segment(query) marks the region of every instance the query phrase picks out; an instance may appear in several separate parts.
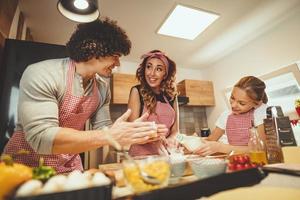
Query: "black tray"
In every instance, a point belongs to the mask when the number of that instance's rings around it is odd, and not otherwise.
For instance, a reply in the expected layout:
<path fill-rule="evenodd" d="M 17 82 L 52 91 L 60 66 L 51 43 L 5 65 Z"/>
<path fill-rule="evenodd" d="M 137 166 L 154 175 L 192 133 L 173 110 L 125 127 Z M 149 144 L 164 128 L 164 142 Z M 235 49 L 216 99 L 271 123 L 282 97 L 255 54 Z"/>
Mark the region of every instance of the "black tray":
<path fill-rule="evenodd" d="M 15 197 L 11 199 L 14 200 L 111 200 L 112 198 L 112 185 L 107 185 L 105 186 L 93 187 L 77 190 L 68 191 L 55 193 L 44 194 L 32 196 L 24 197 Z"/>
<path fill-rule="evenodd" d="M 223 174 L 208 178 L 199 180 L 197 181 L 182 185 L 155 190 L 150 192 L 142 193 L 138 195 L 133 196 L 132 200 L 165 200 L 169 199 L 174 200 L 180 200 L 185 199 L 183 200 L 196 199 L 205 196 L 209 196 L 218 192 L 239 187 L 250 186 L 258 183 L 268 175 L 265 172 L 259 168 L 253 168 L 251 169 L 243 170 L 235 172 Z"/>

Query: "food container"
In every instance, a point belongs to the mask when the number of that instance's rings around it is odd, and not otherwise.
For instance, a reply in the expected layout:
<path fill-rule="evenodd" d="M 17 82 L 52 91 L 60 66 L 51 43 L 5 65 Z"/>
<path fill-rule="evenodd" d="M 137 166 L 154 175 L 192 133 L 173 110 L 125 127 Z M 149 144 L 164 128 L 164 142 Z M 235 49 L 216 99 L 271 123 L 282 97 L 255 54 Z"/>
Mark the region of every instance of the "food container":
<path fill-rule="evenodd" d="M 189 160 L 189 163 L 191 167 L 194 174 L 195 175 L 200 179 L 218 175 L 226 172 L 227 163 L 226 162 L 224 159 L 216 158 L 198 158 L 200 159 L 195 159 Z"/>
<path fill-rule="evenodd" d="M 169 161 L 171 170 L 170 180 L 169 181 L 170 184 L 174 184 L 178 183 L 180 179 L 184 174 L 186 167 L 186 158 L 184 155 L 182 150 L 175 148 L 174 149 L 170 148 L 168 149 L 170 153 L 169 157 Z"/>
<path fill-rule="evenodd" d="M 77 190 L 53 193 L 37 195 L 33 196 L 19 197 L 14 197 L 10 199 L 14 200 L 59 200 L 63 199 L 78 200 L 111 200 L 112 198 L 112 185 L 104 185 L 106 186 L 93 187 Z"/>
<path fill-rule="evenodd" d="M 127 183 L 130 187 L 133 192 L 138 193 L 139 193 L 156 189 L 164 187 L 168 185 L 169 178 L 170 174 L 170 168 L 167 157 L 157 156 L 151 156 L 141 159 L 135 160 L 135 162 L 129 160 L 125 160 L 122 162 L 123 166 L 123 170 L 125 179 Z M 160 181 L 160 182 L 161 183 L 156 185 L 147 183 L 142 179 L 140 174 L 140 170 L 142 170 L 148 174 L 149 175 L 154 177 Z"/>
<path fill-rule="evenodd" d="M 80 199 L 89 200 L 106 200 L 111 199 L 112 194 L 112 184 L 110 179 L 105 176 L 102 172 L 98 172 L 92 173 L 88 171 L 83 173 L 77 170 L 76 170 L 67 175 L 58 175 L 54 176 L 49 179 L 44 183 L 38 180 L 33 179 L 23 183 L 20 187 L 16 189 L 15 196 L 10 199 L 17 200 L 48 200 L 63 199 L 82 200 Z"/>

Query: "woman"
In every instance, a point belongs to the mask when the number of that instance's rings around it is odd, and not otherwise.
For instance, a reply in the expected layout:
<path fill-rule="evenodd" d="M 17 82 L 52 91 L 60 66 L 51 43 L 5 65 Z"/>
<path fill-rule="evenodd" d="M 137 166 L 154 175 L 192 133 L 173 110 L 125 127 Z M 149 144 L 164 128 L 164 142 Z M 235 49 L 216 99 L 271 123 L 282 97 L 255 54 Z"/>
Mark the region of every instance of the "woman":
<path fill-rule="evenodd" d="M 158 137 L 151 142 L 144 144 L 137 144 L 131 145 L 129 152 L 132 156 L 137 156 L 159 154 L 164 154 L 168 153 L 165 147 L 177 145 L 176 144 L 175 136 L 178 131 L 178 104 L 176 96 L 175 73 L 176 75 L 176 64 L 162 52 L 158 50 L 154 50 L 145 54 L 141 57 L 143 60 L 136 72 L 136 76 L 141 85 L 134 86 L 131 90 L 129 99 L 128 108 L 132 110 L 129 121 L 133 121 L 139 117 L 144 113 L 149 113 L 148 121 L 154 121 L 158 126 Z M 162 129 L 160 124 L 166 125 L 168 129 L 166 131 Z"/>
<path fill-rule="evenodd" d="M 268 99 L 265 90 L 266 86 L 264 82 L 257 78 L 253 76 L 246 76 L 239 80 L 235 85 L 232 91 L 230 99 L 231 112 L 226 111 L 217 119 L 216 127 L 212 133 L 207 139 L 203 141 L 204 143 L 195 153 L 206 156 L 217 152 L 228 153 L 232 151 L 243 152 L 248 152 L 249 150 L 248 146 L 249 138 L 249 131 L 254 121 L 254 126 L 256 126 L 261 139 L 265 141 L 265 136 L 263 123 L 263 119 L 266 118 L 266 111 Z M 225 144 L 216 141 L 224 134 L 226 134 L 228 139 L 229 144 Z"/>
<path fill-rule="evenodd" d="M 15 161 L 26 164 L 32 167 L 38 166 L 40 156 L 44 157 L 45 165 L 54 167 L 58 173 L 69 172 L 76 169 L 82 170 L 82 164 L 78 153 L 98 148 L 108 144 L 105 134 L 100 129 L 105 126 L 111 125 L 109 110 L 110 94 L 109 85 L 100 76 L 107 77 L 111 76 L 113 68 L 120 65 L 119 56 L 130 54 L 131 43 L 126 34 L 115 22 L 107 19 L 84 24 L 79 24 L 66 46 L 69 54 L 69 58 L 48 60 L 33 64 L 26 69 L 21 78 L 18 108 L 18 120 L 15 132 L 5 148 L 4 153 L 15 155 Z M 132 123 L 125 122 L 132 111 L 129 110 L 106 131 L 122 145 L 135 143 L 146 142 L 154 131 L 150 122 L 141 122 L 147 115 Z M 93 130 L 84 131 L 85 122 L 89 119 Z M 30 152 L 28 155 L 16 155 L 21 150 L 26 150 Z"/>

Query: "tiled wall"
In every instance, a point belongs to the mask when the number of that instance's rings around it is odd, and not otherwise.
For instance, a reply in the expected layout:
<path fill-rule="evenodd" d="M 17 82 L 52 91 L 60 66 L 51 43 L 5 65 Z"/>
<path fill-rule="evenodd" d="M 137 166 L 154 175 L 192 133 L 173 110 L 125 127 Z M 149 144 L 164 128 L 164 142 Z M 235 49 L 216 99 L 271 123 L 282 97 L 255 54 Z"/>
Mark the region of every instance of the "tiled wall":
<path fill-rule="evenodd" d="M 206 127 L 207 127 L 207 122 L 206 111 L 205 107 L 193 106 L 180 106 L 179 108 L 180 114 L 179 112 L 180 119 L 180 123 L 179 128 L 180 126 L 180 132 L 189 135 L 194 133 L 195 132 L 199 132 L 201 128 Z M 127 107 L 127 105 L 111 105 L 110 107 L 112 120 L 114 121 L 119 117 L 126 111 Z"/>
<path fill-rule="evenodd" d="M 180 122 L 179 129 L 180 127 L 180 132 L 189 135 L 193 134 L 195 132 L 200 132 L 200 129 L 206 127 L 207 127 L 207 122 L 206 111 L 205 107 L 195 106 L 180 106 L 179 108 L 180 112 L 179 113 Z"/>

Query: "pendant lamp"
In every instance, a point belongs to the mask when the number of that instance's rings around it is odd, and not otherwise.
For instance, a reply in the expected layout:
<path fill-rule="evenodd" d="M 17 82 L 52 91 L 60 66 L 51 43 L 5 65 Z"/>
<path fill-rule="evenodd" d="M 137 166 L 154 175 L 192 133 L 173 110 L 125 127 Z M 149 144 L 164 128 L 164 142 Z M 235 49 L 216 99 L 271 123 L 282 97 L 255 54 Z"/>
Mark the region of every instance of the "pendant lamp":
<path fill-rule="evenodd" d="M 100 13 L 98 9 L 98 4 L 97 0 L 59 0 L 57 4 L 57 7 L 60 13 L 67 18 L 73 21 L 83 23 L 91 22 L 95 20 L 99 17 Z"/>

